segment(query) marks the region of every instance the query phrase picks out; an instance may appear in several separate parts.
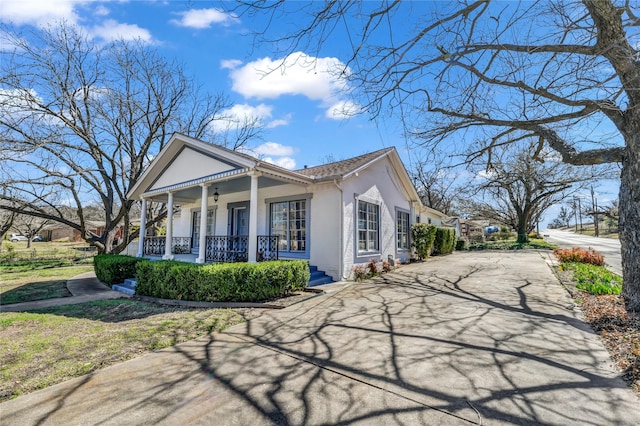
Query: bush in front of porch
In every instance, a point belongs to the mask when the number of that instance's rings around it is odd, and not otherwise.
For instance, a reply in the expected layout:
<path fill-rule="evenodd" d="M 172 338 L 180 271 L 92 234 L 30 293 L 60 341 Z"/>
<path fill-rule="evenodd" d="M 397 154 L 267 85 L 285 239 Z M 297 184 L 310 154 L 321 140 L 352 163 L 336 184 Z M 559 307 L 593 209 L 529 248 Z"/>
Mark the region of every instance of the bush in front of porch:
<path fill-rule="evenodd" d="M 136 265 L 141 262 L 148 262 L 150 260 L 136 257 L 112 254 L 103 254 L 101 255 L 97 255 L 93 258 L 95 274 L 99 280 L 110 286 L 114 284 L 122 283 L 125 279 L 134 277 L 136 272 Z"/>
<path fill-rule="evenodd" d="M 306 261 L 272 261 L 257 263 L 228 263 L 208 265 L 195 264 L 173 261 L 139 262 L 136 267 L 136 294 L 167 299 L 209 302 L 259 302 L 282 297 L 292 292 L 304 290 L 310 277 L 309 267 Z"/>

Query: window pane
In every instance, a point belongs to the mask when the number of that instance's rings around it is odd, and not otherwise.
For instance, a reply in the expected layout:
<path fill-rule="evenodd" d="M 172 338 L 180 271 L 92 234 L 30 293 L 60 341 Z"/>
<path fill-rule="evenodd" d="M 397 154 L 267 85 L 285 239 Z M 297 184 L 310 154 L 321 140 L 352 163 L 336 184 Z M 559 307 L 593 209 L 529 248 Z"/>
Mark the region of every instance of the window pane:
<path fill-rule="evenodd" d="M 379 206 L 375 204 L 369 203 L 362 201 L 358 201 L 358 251 L 373 251 L 379 249 L 378 233 L 379 225 Z"/>
<path fill-rule="evenodd" d="M 397 248 L 402 249 L 409 249 L 409 214 L 405 212 L 397 212 Z"/>
<path fill-rule="evenodd" d="M 271 235 L 275 235 L 279 236 L 279 249 L 285 251 L 302 251 L 306 250 L 306 200 L 297 200 L 293 201 L 271 203 Z"/>
<path fill-rule="evenodd" d="M 279 250 L 288 250 L 287 225 L 288 207 L 288 203 L 279 202 L 281 203 L 271 203 L 271 235 L 279 237 L 278 244 Z"/>

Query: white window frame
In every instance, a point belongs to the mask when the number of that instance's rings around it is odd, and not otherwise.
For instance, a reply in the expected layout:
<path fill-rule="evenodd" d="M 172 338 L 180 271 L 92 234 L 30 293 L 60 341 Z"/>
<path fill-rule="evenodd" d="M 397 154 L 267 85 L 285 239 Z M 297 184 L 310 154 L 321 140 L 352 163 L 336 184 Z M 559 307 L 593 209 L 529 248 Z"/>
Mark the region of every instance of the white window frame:
<path fill-rule="evenodd" d="M 355 217 L 356 215 L 356 224 L 355 228 L 356 234 L 357 253 L 360 256 L 380 253 L 380 245 L 381 211 L 380 203 L 374 202 L 364 199 L 357 199 Z M 364 220 L 365 228 L 361 230 L 360 209 L 361 203 L 366 206 L 366 219 Z M 375 208 L 376 217 L 375 224 L 375 229 L 369 226 L 372 221 L 370 217 L 369 207 Z M 365 232 L 365 248 L 364 250 L 360 248 L 361 238 L 360 239 L 361 232 Z M 375 242 L 368 237 L 372 231 L 376 233 L 376 237 Z M 372 240 L 374 243 L 374 247 L 371 247 Z"/>
<path fill-rule="evenodd" d="M 410 212 L 402 209 L 396 208 L 396 249 L 400 252 L 410 251 Z M 404 225 L 404 220 L 402 226 L 400 223 L 401 215 L 403 219 L 407 219 L 406 220 L 406 227 L 403 231 L 399 228 Z M 401 234 L 406 234 L 405 243 L 406 241 L 406 247 L 401 247 L 401 242 L 404 240 L 401 238 Z"/>

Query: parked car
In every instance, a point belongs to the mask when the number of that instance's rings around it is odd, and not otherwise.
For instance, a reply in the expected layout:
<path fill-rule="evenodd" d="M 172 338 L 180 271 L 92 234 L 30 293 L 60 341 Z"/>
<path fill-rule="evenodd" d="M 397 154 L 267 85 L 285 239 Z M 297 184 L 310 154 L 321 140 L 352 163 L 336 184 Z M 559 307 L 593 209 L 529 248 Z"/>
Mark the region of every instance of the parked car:
<path fill-rule="evenodd" d="M 22 235 L 16 234 L 11 234 L 10 239 L 11 242 L 26 241 L 28 241 L 28 238 Z"/>
<path fill-rule="evenodd" d="M 42 242 L 43 240 L 41 236 L 40 235 L 36 235 L 32 240 L 32 242 Z"/>

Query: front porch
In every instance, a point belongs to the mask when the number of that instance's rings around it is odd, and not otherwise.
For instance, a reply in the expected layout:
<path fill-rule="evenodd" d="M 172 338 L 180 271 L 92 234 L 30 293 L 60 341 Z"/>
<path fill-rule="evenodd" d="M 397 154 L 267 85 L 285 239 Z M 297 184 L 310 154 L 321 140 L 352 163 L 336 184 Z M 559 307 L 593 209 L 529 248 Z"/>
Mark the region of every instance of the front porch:
<path fill-rule="evenodd" d="M 209 263 L 238 262 L 249 262 L 249 235 L 233 235 L 231 236 L 206 236 L 204 248 L 204 262 Z M 199 257 L 200 251 L 198 246 L 197 253 L 192 253 L 192 237 L 178 237 L 158 236 L 156 237 L 144 237 L 142 253 L 144 257 L 153 258 L 167 258 L 166 254 L 170 253 L 172 259 L 182 261 L 196 263 Z M 257 241 L 255 258 L 257 262 L 275 260 L 279 260 L 279 236 L 269 236 L 257 235 Z M 169 250 L 167 250 L 167 240 L 171 241 Z"/>

